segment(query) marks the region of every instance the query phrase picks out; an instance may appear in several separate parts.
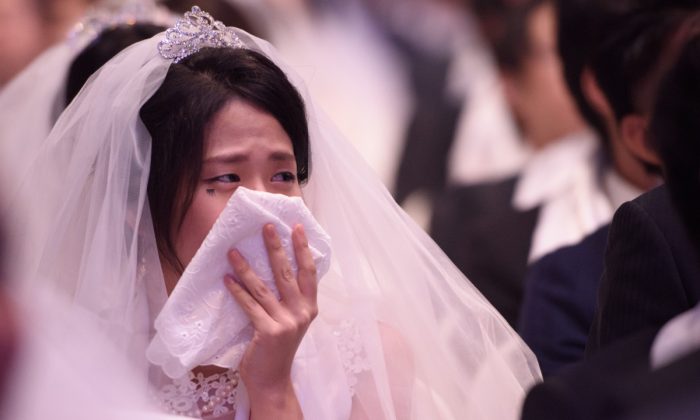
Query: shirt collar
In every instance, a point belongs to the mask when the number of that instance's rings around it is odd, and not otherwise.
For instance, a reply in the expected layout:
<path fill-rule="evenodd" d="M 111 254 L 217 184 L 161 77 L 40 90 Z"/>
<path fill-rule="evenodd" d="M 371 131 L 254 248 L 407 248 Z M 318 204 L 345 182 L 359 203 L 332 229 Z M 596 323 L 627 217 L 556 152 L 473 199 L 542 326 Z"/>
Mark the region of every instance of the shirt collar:
<path fill-rule="evenodd" d="M 612 206 L 615 210 L 624 203 L 634 199 L 643 193 L 643 190 L 637 187 L 624 179 L 617 171 L 612 168 L 609 168 L 604 175 L 603 182 L 605 190 L 610 200 Z"/>
<path fill-rule="evenodd" d="M 600 142 L 595 134 L 589 130 L 583 130 L 569 135 L 557 141 L 534 153 L 526 163 L 517 182 L 512 204 L 517 210 L 525 211 L 539 206 L 552 197 L 557 195 L 568 186 L 579 168 L 591 164 L 591 160 L 597 158 Z"/>

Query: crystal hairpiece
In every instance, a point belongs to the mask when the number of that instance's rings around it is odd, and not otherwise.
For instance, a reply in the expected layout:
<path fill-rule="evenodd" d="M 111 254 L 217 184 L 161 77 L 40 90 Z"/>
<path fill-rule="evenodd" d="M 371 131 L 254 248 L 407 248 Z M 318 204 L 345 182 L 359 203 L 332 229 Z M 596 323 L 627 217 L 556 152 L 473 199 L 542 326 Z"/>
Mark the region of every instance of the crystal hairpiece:
<path fill-rule="evenodd" d="M 235 32 L 233 28 L 225 26 L 222 22 L 216 20 L 208 13 L 203 11 L 195 5 L 190 12 L 185 13 L 183 18 L 177 20 L 174 27 L 167 30 L 164 38 L 158 45 L 158 50 L 161 56 L 167 59 L 172 59 L 176 63 L 206 47 L 245 48 L 244 44 Z"/>
<path fill-rule="evenodd" d="M 101 6 L 90 9 L 82 20 L 71 29 L 67 38 L 70 45 L 74 48 L 80 50 L 90 43 L 106 30 L 122 25 L 133 25 L 139 23 L 151 23 L 156 25 L 171 26 L 175 20 L 174 15 L 151 0 L 147 1 L 137 0 L 129 0 L 116 4 L 111 5 L 106 1 Z"/>

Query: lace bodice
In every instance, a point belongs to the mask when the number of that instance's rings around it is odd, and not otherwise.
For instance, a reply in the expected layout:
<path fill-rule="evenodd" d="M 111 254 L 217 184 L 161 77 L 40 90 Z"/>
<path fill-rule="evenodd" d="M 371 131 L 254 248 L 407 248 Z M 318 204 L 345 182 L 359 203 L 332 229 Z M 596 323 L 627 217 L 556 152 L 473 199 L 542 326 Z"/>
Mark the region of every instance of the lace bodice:
<path fill-rule="evenodd" d="M 164 386 L 159 389 L 157 398 L 164 411 L 173 414 L 206 419 L 218 417 L 230 413 L 235 414 L 236 395 L 239 381 L 238 371 L 228 371 L 207 376 L 201 373 L 195 374 L 190 371 L 189 375 Z"/>
<path fill-rule="evenodd" d="M 354 396 L 356 386 L 358 382 L 357 376 L 362 372 L 369 369 L 369 365 L 365 351 L 361 341 L 358 327 L 355 323 L 348 320 L 344 320 L 334 329 L 333 333 L 337 339 L 337 345 L 340 352 L 341 358 L 346 375 L 348 386 Z"/>
<path fill-rule="evenodd" d="M 238 372 L 231 371 L 205 376 L 201 373 L 195 374 L 191 372 L 181 379 L 175 380 L 159 389 L 157 399 L 164 411 L 173 414 L 205 419 L 210 418 L 216 418 L 230 413 L 235 415 L 236 407 L 236 395 L 240 378 Z M 356 323 L 350 320 L 342 320 L 333 330 L 337 346 L 343 365 L 349 390 L 354 395 L 356 386 L 358 382 L 358 375 L 369 369 L 369 365 L 366 353 L 362 344 L 358 327 Z"/>

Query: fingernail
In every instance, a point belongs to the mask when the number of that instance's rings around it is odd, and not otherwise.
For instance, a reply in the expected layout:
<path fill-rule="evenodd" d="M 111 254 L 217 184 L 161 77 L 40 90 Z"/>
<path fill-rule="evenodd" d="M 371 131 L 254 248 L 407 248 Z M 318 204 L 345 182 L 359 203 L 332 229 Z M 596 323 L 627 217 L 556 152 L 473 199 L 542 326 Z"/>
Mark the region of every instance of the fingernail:
<path fill-rule="evenodd" d="M 233 249 L 229 251 L 229 255 L 231 259 L 235 262 L 239 262 L 242 260 L 242 256 L 241 255 L 238 251 L 237 249 Z"/>
<path fill-rule="evenodd" d="M 305 233 L 304 228 L 302 224 L 297 224 L 295 227 L 295 229 L 300 238 L 302 243 L 304 246 L 308 245 L 307 239 Z"/>
<path fill-rule="evenodd" d="M 276 234 L 276 232 L 273 224 L 266 224 L 264 227 L 264 233 L 267 237 L 269 239 L 274 239 Z"/>

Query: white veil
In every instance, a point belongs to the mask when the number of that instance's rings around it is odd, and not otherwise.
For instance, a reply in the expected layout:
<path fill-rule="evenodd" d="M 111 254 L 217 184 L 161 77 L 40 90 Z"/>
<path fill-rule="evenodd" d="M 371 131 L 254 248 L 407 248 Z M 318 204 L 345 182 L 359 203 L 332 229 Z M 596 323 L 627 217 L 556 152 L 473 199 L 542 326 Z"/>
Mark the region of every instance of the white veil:
<path fill-rule="evenodd" d="M 70 66 L 77 55 L 106 29 L 119 25 L 140 22 L 150 22 L 167 26 L 173 23 L 174 17 L 162 7 L 157 6 L 153 0 L 123 0 L 111 2 L 104 1 L 91 8 L 73 28 L 64 40 L 56 44 L 40 55 L 24 70 L 0 90 L 0 159 L 6 173 L 26 170 L 27 156 L 33 156 L 65 107 L 65 86 Z M 12 186 L 4 186 L 6 191 L 12 191 Z"/>
<path fill-rule="evenodd" d="M 305 86 L 268 43 L 242 32 L 237 32 L 247 47 L 262 52 L 283 69 L 305 100 L 310 131 L 311 175 L 302 192 L 307 206 L 334 241 L 332 268 L 319 285 L 319 314 L 301 344 L 293 368 L 293 382 L 307 419 L 348 419 L 351 401 L 372 419 L 516 419 L 525 391 L 541 377 L 535 358 L 513 330 L 418 226 L 400 209 L 375 174 L 306 93 Z M 132 46 L 107 63 L 89 82 L 59 119 L 35 160 L 30 175 L 22 186 L 39 228 L 30 237 L 35 254 L 28 273 L 39 287 L 56 286 L 97 317 L 106 332 L 147 372 L 149 365 L 144 352 L 152 333 L 152 321 L 166 298 L 146 194 L 151 152 L 150 136 L 139 118 L 139 110 L 160 86 L 172 62 L 161 57 L 156 49 L 162 35 Z"/>

